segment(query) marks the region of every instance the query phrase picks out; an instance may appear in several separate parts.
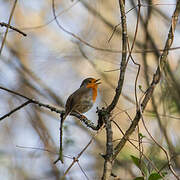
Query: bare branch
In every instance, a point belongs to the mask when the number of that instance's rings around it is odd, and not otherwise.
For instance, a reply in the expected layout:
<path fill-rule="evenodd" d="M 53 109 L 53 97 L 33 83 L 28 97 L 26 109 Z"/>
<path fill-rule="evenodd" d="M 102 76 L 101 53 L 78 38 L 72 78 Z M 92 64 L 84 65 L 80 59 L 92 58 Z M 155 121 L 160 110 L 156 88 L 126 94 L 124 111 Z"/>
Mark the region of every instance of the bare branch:
<path fill-rule="evenodd" d="M 3 27 L 3 26 L 11 29 L 23 35 L 23 36 L 27 36 L 27 34 L 18 29 L 19 28 L 13 27 L 13 26 L 3 22 L 0 22 L 0 26 Z"/>
<path fill-rule="evenodd" d="M 125 5 L 123 0 L 119 0 L 120 11 L 121 13 L 122 30 L 122 55 L 120 69 L 120 74 L 118 82 L 118 85 L 116 89 L 116 93 L 111 103 L 107 108 L 107 111 L 110 112 L 113 110 L 118 102 L 122 89 L 123 85 L 124 79 L 127 63 L 126 64 L 127 48 L 128 43 L 127 38 L 128 34 L 127 33 L 126 14 L 125 16 Z"/>
<path fill-rule="evenodd" d="M 31 100 L 29 100 L 27 101 L 21 105 L 14 109 L 8 113 L 1 117 L 0 116 L 0 121 L 1 121 L 7 117 L 8 117 L 14 113 L 15 112 L 19 110 L 29 104 L 32 103 Z"/>
<path fill-rule="evenodd" d="M 160 58 L 160 62 L 161 68 L 162 70 L 164 66 L 165 65 L 167 56 L 169 51 L 168 49 L 169 49 L 173 41 L 174 29 L 175 31 L 176 24 L 178 20 L 178 16 L 180 11 L 180 0 L 178 0 L 177 3 L 176 8 L 173 15 L 171 28 L 170 28 L 168 36 L 164 50 Z M 113 159 L 115 159 L 118 154 L 124 146 L 126 143 L 129 137 L 135 129 L 141 117 L 141 113 L 140 110 L 138 110 L 133 120 L 133 121 L 128 129 L 122 139 L 115 148 L 115 153 L 114 151 Z M 159 83 L 161 75 L 160 71 L 160 67 L 158 66 L 156 71 L 154 74 L 153 79 L 150 86 L 147 90 L 144 96 L 144 98 L 141 104 L 140 105 L 142 110 L 142 114 L 145 109 L 147 104 L 152 97 L 152 95 L 157 84 Z"/>
<path fill-rule="evenodd" d="M 80 157 L 85 151 L 87 149 L 94 139 L 99 133 L 103 128 L 102 126 L 91 139 L 88 143 L 83 149 L 77 156 L 78 157 L 74 157 L 73 160 L 73 161 L 67 169 L 64 174 L 62 178 L 64 178 L 68 173 L 73 166 L 78 160 Z"/>
<path fill-rule="evenodd" d="M 17 2 L 17 0 L 15 0 L 12 8 L 10 16 L 8 21 L 8 25 L 5 32 L 1 46 L 0 51 L 0 56 L 2 52 L 2 50 L 3 48 L 5 43 L 8 31 L 10 25 L 13 15 Z"/>

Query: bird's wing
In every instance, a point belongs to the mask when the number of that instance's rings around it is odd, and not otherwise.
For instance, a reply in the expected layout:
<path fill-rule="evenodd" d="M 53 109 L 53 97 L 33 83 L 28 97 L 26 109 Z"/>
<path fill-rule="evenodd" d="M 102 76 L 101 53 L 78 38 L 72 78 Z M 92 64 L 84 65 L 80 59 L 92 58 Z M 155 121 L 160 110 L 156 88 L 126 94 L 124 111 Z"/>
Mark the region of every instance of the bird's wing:
<path fill-rule="evenodd" d="M 66 114 L 68 114 L 73 111 L 73 108 L 76 107 L 77 104 L 80 103 L 80 100 L 83 95 L 87 93 L 87 91 L 88 91 L 90 90 L 84 87 L 82 87 L 77 90 L 71 95 L 69 97 L 67 100 L 66 105 Z"/>
<path fill-rule="evenodd" d="M 74 103 L 75 105 L 73 95 L 75 93 L 71 94 L 68 98 L 66 102 L 65 109 L 65 116 L 64 114 L 65 118 L 73 109 Z"/>

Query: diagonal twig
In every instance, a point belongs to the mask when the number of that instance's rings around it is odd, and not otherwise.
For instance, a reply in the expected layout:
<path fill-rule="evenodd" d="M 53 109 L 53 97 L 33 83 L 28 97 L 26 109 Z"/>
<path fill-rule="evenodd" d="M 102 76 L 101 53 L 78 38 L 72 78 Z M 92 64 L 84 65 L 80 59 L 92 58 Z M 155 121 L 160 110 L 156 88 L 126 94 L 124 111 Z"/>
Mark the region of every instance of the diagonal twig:
<path fill-rule="evenodd" d="M 11 29 L 23 35 L 23 36 L 27 36 L 27 34 L 18 29 L 19 28 L 13 27 L 13 26 L 3 22 L 0 22 L 0 26 L 2 27 L 6 27 Z"/>
<path fill-rule="evenodd" d="M 80 157 L 85 151 L 93 141 L 94 139 L 99 133 L 103 128 L 102 126 L 91 139 L 88 143 L 77 156 L 78 157 L 74 157 L 73 160 L 73 161 L 67 169 L 64 174 L 62 178 L 64 178 L 68 173 L 73 166 L 78 160 Z"/>
<path fill-rule="evenodd" d="M 8 25 L 5 32 L 2 43 L 0 49 L 0 56 L 2 52 L 2 50 L 3 48 L 5 43 L 8 31 L 10 25 L 13 15 L 17 2 L 17 0 L 15 0 L 12 8 L 10 16 L 8 21 Z"/>
<path fill-rule="evenodd" d="M 21 105 L 17 107 L 8 113 L 1 117 L 0 116 L 0 121 L 1 121 L 7 117 L 8 117 L 15 112 L 19 110 L 29 104 L 33 102 L 30 100 L 29 100 L 27 101 Z"/>

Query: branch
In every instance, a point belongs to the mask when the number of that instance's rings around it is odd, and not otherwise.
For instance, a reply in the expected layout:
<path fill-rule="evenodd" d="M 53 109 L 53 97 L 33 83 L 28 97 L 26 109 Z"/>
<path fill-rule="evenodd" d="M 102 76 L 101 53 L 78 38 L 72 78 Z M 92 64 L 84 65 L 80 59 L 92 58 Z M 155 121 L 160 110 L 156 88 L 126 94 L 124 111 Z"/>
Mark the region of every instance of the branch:
<path fill-rule="evenodd" d="M 110 112 L 113 110 L 118 102 L 122 89 L 124 80 L 125 74 L 127 63 L 126 64 L 127 48 L 128 43 L 127 34 L 127 29 L 126 18 L 125 9 L 125 5 L 123 0 L 119 0 L 120 11 L 121 15 L 122 29 L 122 56 L 120 68 L 120 74 L 117 88 L 116 89 L 116 93 L 111 103 L 107 108 L 107 111 Z"/>
<path fill-rule="evenodd" d="M 99 51 L 104 51 L 113 53 L 117 53 L 119 52 L 118 50 L 106 49 L 98 47 L 95 46 L 82 39 L 78 36 L 72 32 L 71 32 L 63 27 L 59 22 L 57 18 L 57 16 L 55 10 L 55 3 L 54 1 L 56 0 L 52 0 L 52 5 L 53 15 L 57 25 L 58 25 L 59 28 L 67 34 L 71 36 L 87 46 Z"/>
<path fill-rule="evenodd" d="M 113 151 L 113 142 L 112 144 L 113 138 L 113 133 L 111 124 L 110 115 L 110 114 L 105 111 L 104 110 L 105 116 L 104 114 L 104 119 L 106 130 L 106 154 L 103 156 L 105 160 L 104 165 L 104 169 L 103 173 L 102 180 L 108 180 L 110 177 L 112 173 L 112 169 L 113 161 L 112 163 Z"/>
<path fill-rule="evenodd" d="M 63 126 L 63 118 L 64 112 L 62 109 L 61 111 L 47 104 L 40 103 L 40 102 L 27 97 L 19 93 L 8 89 L 0 86 L 0 90 L 1 89 L 8 92 L 12 94 L 14 94 L 23 98 L 27 100 L 26 102 L 14 109 L 5 115 L 1 117 L 0 116 L 0 121 L 11 115 L 15 112 L 27 105 L 31 103 L 33 103 L 41 107 L 41 106 L 50 109 L 52 111 L 57 112 L 55 113 L 61 114 L 61 118 L 60 133 L 60 145 L 59 156 L 57 160 L 55 161 L 54 162 L 55 165 L 60 159 L 63 164 L 62 142 L 63 130 L 62 132 Z M 83 115 L 79 114 L 75 112 L 72 112 L 70 115 L 77 117 L 82 122 L 86 124 L 86 126 L 92 129 L 97 131 L 102 127 L 104 122 L 103 115 L 104 111 L 102 110 L 97 109 L 98 116 L 98 118 L 99 116 L 97 125 L 93 125 L 95 124 L 89 120 Z"/>
<path fill-rule="evenodd" d="M 78 160 L 80 157 L 85 151 L 87 149 L 94 139 L 99 133 L 103 128 L 102 126 L 91 139 L 88 143 L 83 149 L 77 156 L 78 157 L 74 157 L 73 160 L 73 161 L 67 169 L 64 174 L 62 178 L 62 179 L 65 178 L 65 177 L 68 173 L 72 167 L 77 161 L 78 163 Z"/>
<path fill-rule="evenodd" d="M 6 27 L 11 29 L 23 35 L 23 36 L 27 36 L 27 34 L 18 29 L 17 28 L 10 25 L 6 23 L 2 22 L 0 22 L 0 26 L 2 27 Z"/>
<path fill-rule="evenodd" d="M 178 18 L 180 11 L 180 0 L 178 0 L 177 3 L 176 8 L 173 15 L 172 22 L 169 32 L 168 36 L 163 53 L 162 54 L 160 57 L 159 63 L 161 67 L 161 69 L 163 69 L 166 62 L 167 54 L 168 56 L 169 49 L 172 44 L 174 35 L 174 31 L 178 20 Z M 115 148 L 115 153 L 114 151 L 113 159 L 115 159 L 126 143 L 129 137 L 134 131 L 141 117 L 141 113 L 138 109 L 132 123 L 121 140 Z M 161 77 L 161 74 L 160 67 L 158 66 L 153 76 L 153 79 L 150 86 L 145 93 L 144 98 L 141 104 L 140 104 L 142 112 L 142 114 L 145 109 L 147 104 L 152 97 L 152 95 L 156 86 L 159 82 Z"/>
<path fill-rule="evenodd" d="M 102 127 L 104 122 L 102 114 L 103 114 L 103 110 L 101 110 L 97 109 L 98 117 L 98 121 L 97 125 L 93 125 L 95 124 L 89 120 L 83 115 L 75 112 L 71 112 L 70 116 L 71 115 L 77 117 L 79 120 L 85 124 L 86 124 L 87 127 L 97 131 Z M 54 161 L 54 165 L 55 164 L 60 160 L 63 164 L 63 150 L 62 141 L 63 137 L 62 139 L 63 135 L 63 126 L 64 118 L 63 120 L 64 112 L 62 112 L 60 118 L 61 116 L 60 131 L 60 141 L 59 156 L 57 159 L 57 160 Z"/>
<path fill-rule="evenodd" d="M 3 48 L 5 43 L 8 31 L 12 18 L 14 12 L 17 2 L 17 0 L 15 0 L 12 8 L 10 16 L 8 21 L 8 25 L 5 32 L 1 46 L 0 51 L 0 56 L 2 52 L 2 50 Z"/>
<path fill-rule="evenodd" d="M 113 49 L 108 49 L 95 46 L 82 39 L 78 36 L 72 32 L 71 32 L 63 27 L 59 22 L 57 18 L 57 16 L 55 10 L 55 5 L 54 1 L 56 0 L 52 0 L 52 5 L 53 15 L 57 25 L 58 25 L 58 26 L 62 31 L 76 39 L 85 45 L 89 47 L 98 51 L 102 51 L 112 53 L 124 53 L 124 51 Z M 137 50 L 132 53 L 140 53 L 144 52 L 149 53 L 154 53 L 152 52 L 157 51 L 157 49 L 151 49 L 147 50 Z M 180 47 L 176 47 L 174 48 L 169 49 L 171 50 L 175 50 L 180 49 Z M 165 49 L 158 49 L 158 51 L 162 51 Z M 84 2 L 83 3 L 84 5 Z"/>
<path fill-rule="evenodd" d="M 8 113 L 1 117 L 0 116 L 0 121 L 1 121 L 7 117 L 8 117 L 15 112 L 19 110 L 27 105 L 31 103 L 31 101 L 29 100 L 27 101 L 21 105 L 14 109 Z"/>
<path fill-rule="evenodd" d="M 127 53 L 127 44 L 128 46 L 127 31 L 126 19 L 125 8 L 125 3 L 123 0 L 119 0 L 120 11 L 121 15 L 122 29 L 122 56 L 120 68 L 120 72 L 118 84 L 116 89 L 116 93 L 111 103 L 106 109 L 104 113 L 106 114 L 103 117 L 106 127 L 106 155 L 104 156 L 105 160 L 104 165 L 104 169 L 103 173 L 102 180 L 108 180 L 110 177 L 112 173 L 113 157 L 113 145 L 112 143 L 113 135 L 110 118 L 110 114 L 117 104 L 122 90 L 124 80 L 125 72 L 127 65 L 126 59 Z"/>
<path fill-rule="evenodd" d="M 1 120 L 9 116 L 18 110 L 27 105 L 31 103 L 38 105 L 39 107 L 43 107 L 48 109 L 59 114 L 63 114 L 64 112 L 64 110 L 60 110 L 54 107 L 47 104 L 42 103 L 36 100 L 30 98 L 19 93 L 15 91 L 13 91 L 4 87 L 0 86 L 0 90 L 1 89 L 8 92 L 12 94 L 14 94 L 27 100 L 28 100 L 28 101 L 21 105 L 5 115 L 1 117 L 0 116 L 0 120 Z M 103 123 L 102 114 L 101 116 L 102 112 L 101 110 L 97 110 L 98 116 L 98 121 L 97 125 L 96 125 L 85 117 L 85 116 L 74 112 L 73 111 L 70 115 L 75 117 L 79 119 L 81 119 L 79 120 L 85 124 L 85 125 L 93 130 L 97 130 L 96 131 L 100 129 L 101 126 L 102 128 Z"/>
<path fill-rule="evenodd" d="M 30 98 L 19 93 L 14 91 L 1 86 L 0 85 L 0 89 L 1 89 L 10 93 L 16 95 L 25 99 L 31 102 L 28 103 L 33 103 L 39 106 L 39 107 L 43 107 L 51 110 L 52 111 L 53 111 L 60 114 L 64 111 L 60 110 L 59 110 L 56 108 L 47 104 L 44 104 L 36 100 Z"/>
<path fill-rule="evenodd" d="M 165 154 L 168 162 L 168 166 L 173 175 L 175 176 L 177 180 L 180 180 L 180 179 L 176 173 L 175 172 L 170 161 L 171 161 L 170 157 L 169 157 L 168 153 L 164 147 L 163 147 L 156 141 L 147 128 L 145 124 L 145 123 L 142 113 L 141 116 L 141 120 L 142 118 L 143 125 L 146 131 L 150 137 L 155 143 Z M 141 112 L 141 109 L 140 110 Z"/>

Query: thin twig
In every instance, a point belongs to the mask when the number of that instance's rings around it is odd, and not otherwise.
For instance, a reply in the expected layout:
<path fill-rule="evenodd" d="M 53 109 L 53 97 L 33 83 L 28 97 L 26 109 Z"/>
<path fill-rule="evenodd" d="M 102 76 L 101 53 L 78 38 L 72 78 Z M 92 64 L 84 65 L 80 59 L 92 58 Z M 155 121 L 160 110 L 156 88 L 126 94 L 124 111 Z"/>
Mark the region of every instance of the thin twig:
<path fill-rule="evenodd" d="M 145 158 L 151 165 L 157 173 L 161 175 L 162 179 L 164 179 L 162 174 L 161 174 L 160 170 L 157 169 L 157 168 L 149 158 L 142 152 L 142 154 Z M 121 132 L 124 137 L 125 134 L 124 133 L 118 124 L 113 120 L 112 121 L 118 128 L 120 132 Z M 129 138 L 127 140 L 133 147 L 139 151 L 141 151 L 137 148 L 139 147 L 135 147 L 137 146 L 133 144 Z"/>
<path fill-rule="evenodd" d="M 89 180 L 88 176 L 87 175 L 81 166 L 78 160 L 77 163 L 80 169 L 86 178 L 88 180 Z"/>
<path fill-rule="evenodd" d="M 39 29 L 44 27 L 48 25 L 54 21 L 55 19 L 55 17 L 54 17 L 45 23 L 44 24 L 32 27 L 30 27 L 20 28 L 23 30 L 30 30 Z M 78 0 L 75 2 L 70 6 L 64 9 L 60 12 L 58 13 L 56 17 L 58 17 L 62 15 L 67 12 L 81 1 L 79 0 Z"/>
<path fill-rule="evenodd" d="M 54 165 L 55 164 L 59 161 L 61 161 L 61 163 L 64 163 L 63 158 L 63 141 L 62 143 L 63 137 L 63 128 L 64 118 L 64 114 L 61 114 L 60 117 L 61 118 L 60 123 L 60 130 L 59 128 L 60 132 L 60 142 L 59 155 L 58 159 L 54 161 Z"/>
<path fill-rule="evenodd" d="M 109 44 L 111 40 L 117 28 L 117 27 L 121 25 L 121 22 L 115 26 L 114 27 L 111 35 L 109 39 L 108 38 L 108 42 Z M 137 5 L 134 7 L 133 7 L 126 12 L 125 14 L 129 13 L 131 11 L 137 7 Z"/>
<path fill-rule="evenodd" d="M 28 146 L 24 146 L 16 145 L 17 148 L 27 149 L 31 149 L 36 150 L 45 151 L 52 154 L 58 154 L 52 151 L 47 149 L 34 147 Z"/>
<path fill-rule="evenodd" d="M 142 110 L 140 108 L 141 113 L 141 117 L 144 127 L 146 131 L 150 137 L 161 150 L 162 148 L 162 150 L 165 154 L 168 162 L 168 166 L 173 175 L 175 176 L 177 180 L 180 180 L 180 179 L 174 170 L 172 166 L 170 158 L 168 154 L 168 153 L 164 147 L 159 144 L 151 134 L 147 128 L 145 124 L 145 122 L 142 114 Z"/>
<path fill-rule="evenodd" d="M 56 112 L 56 113 L 60 114 L 64 111 L 60 110 L 59 110 L 56 108 L 47 104 L 44 104 L 36 100 L 30 98 L 19 93 L 15 91 L 13 91 L 4 87 L 0 86 L 0 90 L 1 89 L 8 92 L 12 94 L 14 94 L 23 98 L 29 101 L 31 102 L 29 103 L 33 103 L 41 107 L 43 107 L 51 110 L 52 111 Z"/>
<path fill-rule="evenodd" d="M 2 50 L 3 48 L 5 43 L 8 31 L 10 25 L 13 15 L 17 2 L 17 0 L 15 0 L 12 8 L 10 16 L 8 21 L 8 25 L 5 32 L 2 42 L 0 50 L 0 56 L 2 52 Z"/>
<path fill-rule="evenodd" d="M 19 28 L 13 27 L 13 26 L 3 22 L 0 22 L 0 26 L 3 27 L 3 26 L 11 29 L 23 35 L 23 36 L 27 36 L 27 34 L 18 29 Z"/>
<path fill-rule="evenodd" d="M 8 113 L 1 117 L 0 116 L 0 121 L 1 121 L 7 117 L 8 117 L 14 113 L 15 112 L 19 110 L 29 104 L 33 102 L 30 100 L 27 101 L 21 105 L 12 110 Z"/>
<path fill-rule="evenodd" d="M 127 64 L 129 60 L 130 57 L 132 61 L 136 66 L 138 66 L 138 70 L 136 76 L 134 88 L 135 88 L 135 93 L 136 107 L 138 110 L 138 105 L 137 90 L 137 83 L 140 71 L 141 65 L 134 61 L 133 56 L 132 58 L 132 54 L 135 43 L 138 31 L 138 29 L 140 18 L 141 4 L 140 0 L 138 0 L 138 6 L 137 4 L 138 8 L 138 12 L 136 26 L 134 36 L 134 38 L 130 49 L 129 40 L 128 42 L 128 46 L 129 52 L 130 52 L 128 57 L 127 60 Z"/>
<path fill-rule="evenodd" d="M 80 37 L 64 28 L 59 22 L 57 18 L 57 16 L 55 10 L 55 3 L 54 1 L 56 0 L 52 0 L 52 5 L 53 15 L 56 22 L 56 23 L 60 29 L 69 35 L 78 40 L 82 43 L 89 47 L 90 47 L 98 51 L 103 51 L 113 53 L 124 53 L 124 51 L 112 49 L 108 49 L 97 47 L 91 44 L 80 38 Z M 135 53 L 140 53 L 144 52 L 149 53 L 153 53 L 153 52 L 157 50 L 155 49 L 150 49 L 148 50 L 144 50 L 146 51 L 138 50 L 132 52 Z M 180 49 L 180 47 L 176 47 L 168 49 L 169 50 L 175 50 Z M 165 50 L 163 49 L 158 49 L 158 51 L 162 52 Z M 127 51 L 128 53 L 128 50 Z"/>
<path fill-rule="evenodd" d="M 94 139 L 99 133 L 103 128 L 102 126 L 91 139 L 88 143 L 77 156 L 78 157 L 74 157 L 73 160 L 73 161 L 67 169 L 64 174 L 62 178 L 64 178 L 73 166 L 78 160 L 80 157 L 85 151 L 87 149 Z"/>
<path fill-rule="evenodd" d="M 106 49 L 98 47 L 96 47 L 94 46 L 82 39 L 80 37 L 66 29 L 60 24 L 57 18 L 55 10 L 55 4 L 54 0 L 52 0 L 52 5 L 53 15 L 56 22 L 56 23 L 60 29 L 69 35 L 81 42 L 87 46 L 92 48 L 96 50 L 103 51 L 111 52 L 113 53 L 117 53 L 118 51 L 116 50 Z"/>

